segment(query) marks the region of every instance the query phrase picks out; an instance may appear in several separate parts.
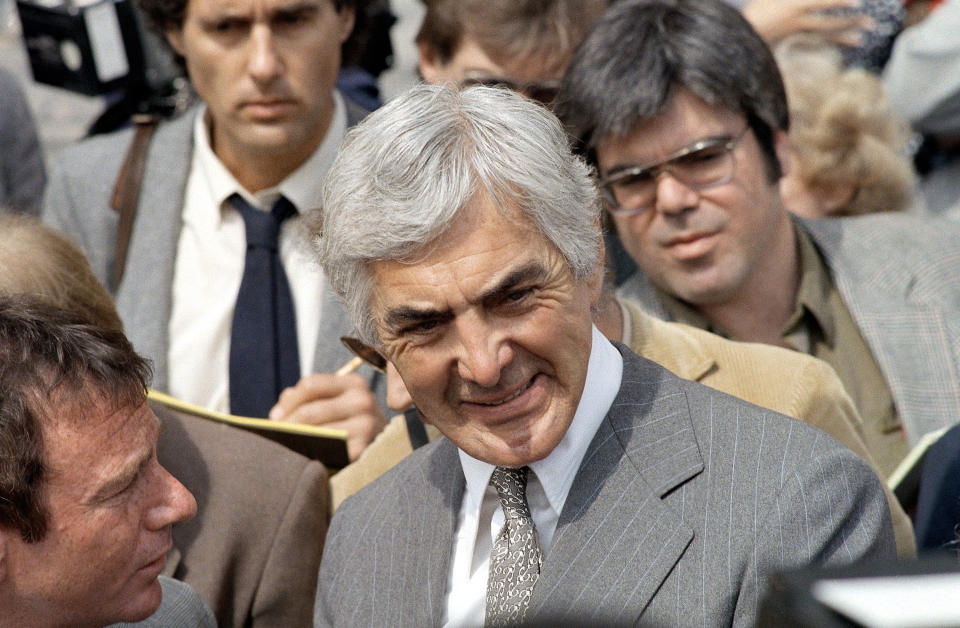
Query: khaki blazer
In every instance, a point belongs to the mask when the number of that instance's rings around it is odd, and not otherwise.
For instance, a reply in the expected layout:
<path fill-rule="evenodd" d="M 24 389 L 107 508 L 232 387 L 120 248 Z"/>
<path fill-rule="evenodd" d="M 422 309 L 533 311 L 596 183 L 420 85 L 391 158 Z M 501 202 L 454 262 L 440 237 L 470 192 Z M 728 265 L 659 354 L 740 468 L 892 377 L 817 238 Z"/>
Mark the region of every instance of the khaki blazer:
<path fill-rule="evenodd" d="M 663 321 L 647 314 L 632 302 L 621 300 L 630 316 L 630 337 L 623 340 L 637 354 L 661 365 L 681 378 L 695 381 L 763 407 L 800 420 L 822 430 L 845 445 L 877 469 L 862 439 L 862 421 L 838 377 L 828 364 L 807 355 L 768 345 L 730 341 L 711 333 L 677 323 Z M 403 415 L 394 418 L 357 461 L 342 470 L 331 479 L 331 505 L 335 510 L 342 501 L 384 473 L 412 451 Z M 890 510 L 899 555 L 907 557 L 916 555 L 912 524 L 894 495 L 884 486 Z M 428 425 L 427 430 L 432 441 L 439 436 L 439 431 Z"/>
<path fill-rule="evenodd" d="M 173 527 L 174 548 L 168 555 L 164 574 L 187 583 L 201 595 L 214 612 L 220 628 L 238 627 L 265 628 L 309 626 L 317 575 L 327 529 L 327 473 L 321 465 L 264 438 L 221 424 L 171 409 L 154 399 L 149 403 L 164 425 L 158 443 L 158 457 L 161 464 L 193 493 L 199 506 L 196 518 Z"/>

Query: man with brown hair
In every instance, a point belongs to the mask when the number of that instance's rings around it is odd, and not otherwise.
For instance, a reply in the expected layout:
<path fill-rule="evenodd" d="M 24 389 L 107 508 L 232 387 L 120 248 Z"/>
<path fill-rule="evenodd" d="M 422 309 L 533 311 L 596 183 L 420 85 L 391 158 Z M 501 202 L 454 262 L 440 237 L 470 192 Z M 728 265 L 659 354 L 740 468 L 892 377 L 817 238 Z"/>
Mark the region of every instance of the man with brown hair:
<path fill-rule="evenodd" d="M 960 352 L 959 234 L 955 223 L 917 220 L 905 215 L 874 215 L 843 219 L 799 220 L 787 213 L 780 190 L 781 178 L 788 170 L 788 107 L 781 77 L 769 48 L 738 12 L 723 3 L 704 0 L 633 0 L 619 2 L 598 22 L 578 50 L 565 77 L 557 112 L 595 165 L 608 214 L 637 269 L 621 286 L 621 295 L 640 301 L 649 312 L 740 340 L 782 346 L 823 359 L 833 366 L 865 421 L 865 443 L 885 478 L 925 433 L 956 422 L 960 401 L 957 368 Z"/>
<path fill-rule="evenodd" d="M 227 3 L 210 0 L 144 0 L 143 10 L 181 59 L 202 104 L 175 120 L 160 124 L 148 144 L 123 277 L 116 284 L 118 219 L 110 198 L 133 136 L 131 131 L 90 139 L 66 150 L 53 166 L 44 204 L 43 219 L 68 234 L 83 248 L 96 275 L 112 289 L 127 332 L 135 346 L 156 364 L 156 388 L 202 407 L 235 414 L 322 425 L 349 430 L 351 455 L 356 457 L 385 421 L 370 387 L 376 377 L 330 375 L 351 356 L 337 340 L 351 328 L 319 269 L 308 260 L 298 234 L 299 213 L 318 205 L 318 187 L 346 129 L 367 113 L 341 97 L 334 87 L 340 62 L 340 46 L 353 29 L 355 0 L 243 0 Z"/>
<path fill-rule="evenodd" d="M 172 545 L 171 525 L 192 519 L 197 507 L 193 495 L 157 461 L 156 447 L 160 423 L 146 402 L 145 382 L 150 368 L 120 332 L 87 324 L 83 318 L 37 300 L 0 295 L 0 582 L 0 626 L 101 626 L 120 621 L 140 621 L 155 613 L 163 600 L 166 614 L 150 619 L 158 625 L 213 626 L 213 617 L 196 594 L 181 583 L 157 581 Z M 165 608 L 173 602 L 182 608 Z"/>

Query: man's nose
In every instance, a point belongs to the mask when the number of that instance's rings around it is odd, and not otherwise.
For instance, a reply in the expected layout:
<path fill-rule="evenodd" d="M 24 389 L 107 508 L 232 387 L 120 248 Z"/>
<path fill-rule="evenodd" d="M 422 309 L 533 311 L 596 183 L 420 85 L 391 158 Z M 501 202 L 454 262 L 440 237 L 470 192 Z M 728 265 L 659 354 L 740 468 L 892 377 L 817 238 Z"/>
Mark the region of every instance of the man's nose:
<path fill-rule="evenodd" d="M 699 192 L 676 179 L 671 172 L 664 170 L 658 174 L 656 182 L 656 201 L 655 206 L 657 211 L 666 214 L 673 214 L 682 212 L 696 205 L 699 199 Z"/>
<path fill-rule="evenodd" d="M 467 317 L 457 322 L 457 330 L 459 338 L 459 354 L 457 358 L 458 373 L 462 379 L 484 387 L 493 387 L 499 383 L 502 371 L 512 358 L 512 352 L 508 344 L 502 340 L 501 335 L 487 323 L 481 315 Z"/>
<path fill-rule="evenodd" d="M 150 529 L 159 529 L 174 524 L 191 520 L 197 514 L 197 503 L 193 495 L 185 486 L 162 467 L 159 468 L 161 485 L 160 487 L 163 497 L 155 507 L 149 512 L 147 524 Z"/>
<path fill-rule="evenodd" d="M 256 23 L 251 30 L 249 43 L 250 49 L 248 63 L 248 70 L 251 77 L 259 83 L 268 83 L 276 79 L 283 71 L 283 62 L 276 45 L 274 36 L 269 26 Z"/>

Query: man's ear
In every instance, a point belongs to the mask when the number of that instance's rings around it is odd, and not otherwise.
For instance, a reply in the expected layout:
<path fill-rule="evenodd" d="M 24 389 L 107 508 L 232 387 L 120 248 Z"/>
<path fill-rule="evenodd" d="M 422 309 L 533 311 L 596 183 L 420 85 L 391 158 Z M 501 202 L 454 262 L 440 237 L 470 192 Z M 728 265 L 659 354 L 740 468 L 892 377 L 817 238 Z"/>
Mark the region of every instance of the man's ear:
<path fill-rule="evenodd" d="M 421 77 L 427 84 L 436 84 L 440 80 L 442 64 L 436 51 L 431 45 L 425 42 L 418 42 L 417 45 L 419 57 L 418 66 Z"/>
<path fill-rule="evenodd" d="M 353 30 L 355 23 L 355 7 L 344 5 L 339 12 L 338 17 L 340 22 L 339 27 L 339 41 L 341 45 L 348 39 Z"/>
<path fill-rule="evenodd" d="M 168 43 L 180 57 L 185 57 L 183 49 L 183 38 L 182 27 L 179 28 L 171 27 L 165 30 L 165 37 Z"/>

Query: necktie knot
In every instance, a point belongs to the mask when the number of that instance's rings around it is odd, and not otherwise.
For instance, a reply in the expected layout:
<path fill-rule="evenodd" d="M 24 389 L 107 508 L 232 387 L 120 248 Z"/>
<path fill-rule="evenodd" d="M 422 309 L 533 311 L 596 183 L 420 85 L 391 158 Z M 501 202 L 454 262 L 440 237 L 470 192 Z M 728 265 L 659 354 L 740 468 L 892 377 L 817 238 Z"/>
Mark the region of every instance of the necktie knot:
<path fill-rule="evenodd" d="M 525 466 L 520 468 L 497 467 L 491 478 L 491 483 L 497 491 L 505 516 L 509 519 L 516 519 L 522 517 L 530 517 L 529 508 L 526 497 L 526 490 L 529 468 Z"/>
<path fill-rule="evenodd" d="M 282 196 L 277 199 L 270 212 L 260 210 L 248 203 L 241 195 L 234 193 L 229 197 L 228 201 L 238 212 L 244 221 L 246 233 L 247 246 L 265 248 L 271 250 L 277 250 L 281 225 L 288 218 L 296 214 L 296 209 L 290 201 Z"/>

